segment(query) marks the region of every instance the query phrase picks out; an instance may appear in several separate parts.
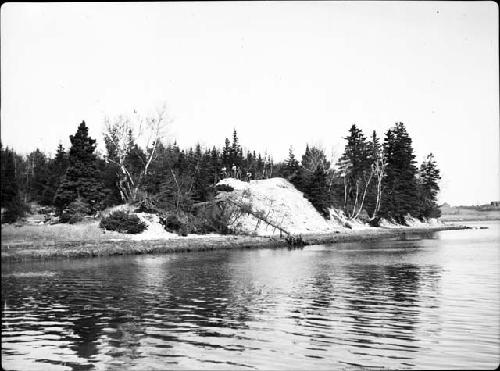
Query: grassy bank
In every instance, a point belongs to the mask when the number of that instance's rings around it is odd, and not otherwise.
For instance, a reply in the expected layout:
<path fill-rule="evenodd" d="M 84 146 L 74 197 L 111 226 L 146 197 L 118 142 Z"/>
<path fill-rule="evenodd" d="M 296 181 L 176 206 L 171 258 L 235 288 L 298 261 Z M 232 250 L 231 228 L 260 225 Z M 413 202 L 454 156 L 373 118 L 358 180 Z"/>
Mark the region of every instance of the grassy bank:
<path fill-rule="evenodd" d="M 133 240 L 130 236 L 112 232 L 104 233 L 97 227 L 97 223 L 89 223 L 80 225 L 28 226 L 18 227 L 10 226 L 2 227 L 2 262 L 37 259 L 58 258 L 70 258 L 157 253 L 169 253 L 176 252 L 242 248 L 287 247 L 287 243 L 284 239 L 265 237 L 258 237 L 235 235 L 218 236 L 214 235 L 181 237 L 177 238 L 149 240 Z M 443 230 L 456 229 L 462 229 L 466 227 L 453 225 L 440 225 L 442 226 L 412 228 L 408 227 L 394 228 L 374 228 L 354 231 L 348 230 L 335 233 L 301 235 L 306 245 L 391 238 L 404 238 L 412 234 L 427 233 Z"/>
<path fill-rule="evenodd" d="M 5 244 L 9 245 L 24 244 L 54 244 L 55 241 L 60 242 L 93 240 L 95 242 L 107 241 L 117 239 L 128 238 L 128 236 L 116 232 L 110 231 L 103 232 L 103 230 L 98 227 L 99 221 L 91 221 L 75 224 L 68 224 L 62 223 L 51 225 L 42 224 L 40 225 L 27 225 L 17 226 L 13 224 L 2 225 L 2 248 Z"/>

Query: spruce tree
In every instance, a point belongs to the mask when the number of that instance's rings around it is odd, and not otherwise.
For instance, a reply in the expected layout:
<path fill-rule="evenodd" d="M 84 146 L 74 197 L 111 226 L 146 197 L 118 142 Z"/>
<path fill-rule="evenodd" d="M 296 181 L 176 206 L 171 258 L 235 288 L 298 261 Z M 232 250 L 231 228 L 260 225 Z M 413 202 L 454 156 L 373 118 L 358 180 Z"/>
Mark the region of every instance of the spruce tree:
<path fill-rule="evenodd" d="M 311 176 L 316 170 L 317 166 L 321 166 L 324 171 L 328 171 L 330 167 L 330 164 L 323 150 L 320 148 L 314 146 L 310 147 L 306 144 L 306 149 L 304 155 L 302 155 L 301 165 Z"/>
<path fill-rule="evenodd" d="M 65 173 L 69 165 L 68 155 L 65 150 L 61 143 L 58 145 L 54 159 L 49 160 L 48 169 L 48 175 L 47 186 L 44 191 L 42 197 L 41 203 L 45 205 L 53 205 L 56 192 L 59 187 L 61 183 Z"/>
<path fill-rule="evenodd" d="M 102 186 L 97 175 L 96 156 L 94 152 L 96 147 L 95 140 L 88 136 L 88 129 L 83 120 L 77 130 L 76 134 L 70 136 L 71 146 L 69 154 L 69 165 L 64 177 L 57 191 L 54 199 L 54 203 L 60 213 L 71 203 L 79 199 L 87 204 L 92 212 L 97 211 L 100 207 L 100 202 L 104 196 L 101 191 Z"/>
<path fill-rule="evenodd" d="M 2 214 L 1 223 L 5 222 L 9 223 L 14 222 L 20 217 L 24 215 L 26 207 L 22 201 L 20 191 L 16 177 L 16 172 L 15 153 L 7 147 L 4 151 L 0 144 L 1 154 L 1 198 Z"/>
<path fill-rule="evenodd" d="M 386 175 L 383 182 L 384 191 L 380 213 L 381 216 L 392 219 L 401 224 L 405 224 L 405 216 L 409 214 L 418 218 L 418 203 L 417 184 L 416 179 L 417 169 L 415 165 L 415 155 L 413 154 L 412 141 L 403 123 L 396 123 L 394 127 L 389 129 L 384 140 L 384 154 L 387 162 L 386 171 Z"/>
<path fill-rule="evenodd" d="M 233 133 L 233 141 L 231 147 L 230 154 L 231 152 L 231 167 L 234 163 L 235 166 L 240 167 L 242 166 L 243 158 L 242 148 L 241 148 L 237 134 L 237 132 L 234 128 Z"/>
<path fill-rule="evenodd" d="M 293 152 L 293 148 L 291 146 L 289 149 L 289 156 L 285 161 L 285 165 L 283 171 L 283 173 L 284 177 L 290 180 L 291 179 L 296 175 L 299 169 L 299 162 L 297 161 Z"/>
<path fill-rule="evenodd" d="M 330 201 L 328 189 L 327 173 L 319 164 L 316 169 L 312 175 L 306 180 L 308 181 L 307 188 L 307 193 L 305 193 L 306 198 L 310 201 L 317 211 L 321 213 L 324 217 L 328 217 L 329 213 L 328 209 L 330 205 Z"/>
<path fill-rule="evenodd" d="M 231 170 L 232 162 L 232 148 L 230 142 L 228 138 L 225 138 L 225 143 L 224 147 L 222 151 L 222 163 L 223 167 L 225 167 L 228 172 Z"/>
<path fill-rule="evenodd" d="M 255 178 L 258 179 L 263 179 L 264 177 L 264 171 L 265 163 L 260 153 L 259 153 L 257 157 L 257 158 L 255 166 L 255 174 L 256 174 Z"/>
<path fill-rule="evenodd" d="M 45 154 L 38 149 L 32 152 L 27 156 L 28 168 L 28 172 L 27 176 L 28 180 L 28 201 L 34 201 L 43 203 L 44 199 L 44 194 L 49 184 L 49 173 L 48 160 Z"/>
<path fill-rule="evenodd" d="M 418 175 L 418 192 L 420 209 L 419 210 L 419 216 L 421 219 L 428 218 L 439 218 L 441 215 L 441 211 L 437 203 L 437 196 L 440 190 L 438 182 L 441 178 L 439 169 L 437 168 L 437 164 L 432 153 L 430 153 L 421 165 Z"/>
<path fill-rule="evenodd" d="M 208 197 L 210 180 L 209 181 L 210 173 L 210 152 L 206 153 L 203 153 L 200 145 L 197 144 L 194 151 L 193 156 L 193 161 L 194 167 L 192 173 L 194 183 L 193 196 L 192 195 L 193 200 L 200 202 L 206 201 Z"/>
<path fill-rule="evenodd" d="M 210 154 L 210 162 L 209 167 L 211 175 L 210 176 L 210 184 L 215 185 L 219 180 L 222 175 L 220 172 L 220 168 L 221 168 L 220 164 L 221 162 L 220 158 L 220 154 L 216 147 L 214 145 L 213 147 Z"/>
<path fill-rule="evenodd" d="M 344 183 L 344 212 L 351 218 L 356 218 L 363 209 L 366 195 L 373 175 L 371 167 L 370 148 L 361 129 L 358 128 L 353 124 L 349 130 L 349 135 L 345 138 L 347 141 L 344 153 L 340 159 L 341 167 Z"/>

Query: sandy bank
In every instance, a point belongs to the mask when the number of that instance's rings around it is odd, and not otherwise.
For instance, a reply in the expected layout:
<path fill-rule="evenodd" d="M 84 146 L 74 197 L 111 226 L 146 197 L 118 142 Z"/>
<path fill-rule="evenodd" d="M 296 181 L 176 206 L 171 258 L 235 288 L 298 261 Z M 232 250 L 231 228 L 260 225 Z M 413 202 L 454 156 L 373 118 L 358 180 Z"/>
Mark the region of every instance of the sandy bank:
<path fill-rule="evenodd" d="M 207 236 L 190 236 L 181 238 L 169 239 L 143 240 L 135 241 L 127 239 L 92 240 L 84 239 L 76 241 L 62 241 L 2 242 L 1 252 L 2 262 L 56 258 L 78 258 L 120 255 L 129 255 L 163 253 L 186 252 L 225 249 L 252 248 L 286 248 L 289 244 L 284 240 L 276 237 L 246 236 L 237 235 L 215 236 L 209 235 Z M 426 227 L 418 228 L 406 227 L 385 229 L 381 228 L 376 228 L 328 233 L 304 234 L 303 239 L 307 245 L 392 238 L 403 238 L 424 233 L 429 233 L 444 230 L 466 229 L 467 227 L 456 225 L 441 225 L 434 227 Z"/>

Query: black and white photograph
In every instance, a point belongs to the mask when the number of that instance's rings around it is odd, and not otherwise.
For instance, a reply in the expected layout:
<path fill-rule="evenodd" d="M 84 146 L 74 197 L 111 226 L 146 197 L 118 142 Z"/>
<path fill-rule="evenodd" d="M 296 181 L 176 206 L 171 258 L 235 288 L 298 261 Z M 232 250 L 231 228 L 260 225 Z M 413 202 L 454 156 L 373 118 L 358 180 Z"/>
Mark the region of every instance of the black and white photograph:
<path fill-rule="evenodd" d="M 1 203 L 2 371 L 165 370 L 492 370 L 500 366 L 500 156 L 499 5 L 491 1 L 326 1 L 8 2 L 0 10 L 1 95 L 0 116 Z"/>

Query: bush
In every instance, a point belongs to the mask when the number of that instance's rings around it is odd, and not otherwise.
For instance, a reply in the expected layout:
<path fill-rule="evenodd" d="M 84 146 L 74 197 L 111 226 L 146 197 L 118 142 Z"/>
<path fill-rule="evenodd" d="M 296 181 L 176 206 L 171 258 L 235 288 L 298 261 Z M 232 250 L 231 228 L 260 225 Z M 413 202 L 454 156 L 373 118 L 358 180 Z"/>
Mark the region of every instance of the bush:
<path fill-rule="evenodd" d="M 380 217 L 375 217 L 375 218 L 369 221 L 370 226 L 373 227 L 380 227 L 380 221 L 381 221 Z"/>
<path fill-rule="evenodd" d="M 145 223 L 141 221 L 137 215 L 122 211 L 116 211 L 107 216 L 108 217 L 103 217 L 98 227 L 108 230 L 116 231 L 122 233 L 133 234 L 137 234 L 143 232 L 147 227 Z"/>
<path fill-rule="evenodd" d="M 227 234 L 231 233 L 229 226 L 230 219 L 234 219 L 234 213 L 237 212 L 235 208 L 225 203 L 220 204 L 215 202 L 211 202 L 199 210 L 196 216 L 196 221 L 195 225 L 198 233 L 211 233 L 213 232 L 221 234 Z"/>
<path fill-rule="evenodd" d="M 63 210 L 59 220 L 62 223 L 68 223 L 73 224 L 79 222 L 83 220 L 85 216 L 89 215 L 91 212 L 89 205 L 80 199 L 78 199 L 75 201 L 70 203 L 67 208 Z"/>
<path fill-rule="evenodd" d="M 189 234 L 205 234 L 219 231 L 207 218 L 207 217 L 203 212 L 199 212 L 197 215 L 182 213 L 179 215 L 160 216 L 160 222 L 163 226 L 165 230 L 171 233 L 176 233 L 182 236 L 186 236 Z"/>
<path fill-rule="evenodd" d="M 189 215 L 183 215 L 182 220 L 176 215 L 169 215 L 165 217 L 165 216 L 160 217 L 160 222 L 163 226 L 165 230 L 171 233 L 177 233 L 182 236 L 186 236 L 190 233 L 194 231 Z"/>
<path fill-rule="evenodd" d="M 17 220 L 25 215 L 25 210 L 20 203 L 13 203 L 8 205 L 7 206 L 3 212 L 2 210 L 1 219 L 1 223 L 13 223 L 17 221 Z"/>
<path fill-rule="evenodd" d="M 178 217 L 175 215 L 168 215 L 165 221 L 164 227 L 167 231 L 172 232 L 179 231 L 179 228 L 180 230 L 182 224 Z"/>

